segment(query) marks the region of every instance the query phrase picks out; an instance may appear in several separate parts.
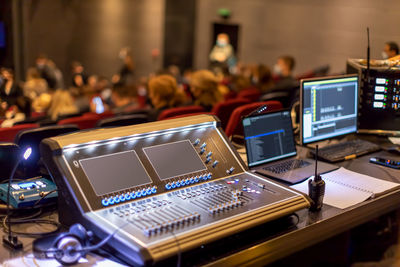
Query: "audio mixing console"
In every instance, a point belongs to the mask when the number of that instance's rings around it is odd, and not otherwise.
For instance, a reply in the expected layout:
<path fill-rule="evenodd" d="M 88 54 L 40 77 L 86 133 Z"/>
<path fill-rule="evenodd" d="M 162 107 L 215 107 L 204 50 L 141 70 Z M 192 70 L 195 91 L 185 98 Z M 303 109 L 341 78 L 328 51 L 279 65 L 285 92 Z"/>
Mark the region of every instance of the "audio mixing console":
<path fill-rule="evenodd" d="M 44 140 L 41 145 L 42 155 L 59 189 L 59 217 L 61 222 L 67 225 L 79 222 L 93 231 L 98 239 L 104 238 L 112 233 L 116 233 L 107 244 L 107 249 L 117 257 L 130 265 L 146 265 L 156 263 L 182 252 L 198 248 L 203 245 L 277 218 L 290 214 L 298 210 L 309 206 L 309 202 L 303 195 L 261 177 L 248 171 L 237 153 L 230 144 L 219 125 L 219 121 L 214 116 L 200 115 L 190 117 L 109 129 L 101 129 L 55 137 Z"/>

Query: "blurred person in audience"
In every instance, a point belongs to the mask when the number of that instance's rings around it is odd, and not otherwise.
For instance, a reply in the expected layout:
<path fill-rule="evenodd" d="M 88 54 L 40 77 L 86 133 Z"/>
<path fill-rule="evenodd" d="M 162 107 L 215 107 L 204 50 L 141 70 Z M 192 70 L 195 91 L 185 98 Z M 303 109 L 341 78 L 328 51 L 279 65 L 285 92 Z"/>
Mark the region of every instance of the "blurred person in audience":
<path fill-rule="evenodd" d="M 112 92 L 111 98 L 114 105 L 114 107 L 111 111 L 115 114 L 122 113 L 127 113 L 131 112 L 140 108 L 137 97 L 138 96 L 137 87 L 134 85 L 130 85 L 116 84 L 113 89 Z"/>
<path fill-rule="evenodd" d="M 81 63 L 77 61 L 73 61 L 71 64 L 72 74 L 72 86 L 75 87 L 79 88 L 82 87 L 87 84 L 88 80 L 88 78 L 85 72 L 84 73 L 84 68 L 82 64 Z"/>
<path fill-rule="evenodd" d="M 30 68 L 27 70 L 26 81 L 24 84 L 23 89 L 24 95 L 28 97 L 33 100 L 34 99 L 43 93 L 46 93 L 48 90 L 48 86 L 46 80 L 40 77 L 40 75 L 36 68 Z"/>
<path fill-rule="evenodd" d="M 211 71 L 207 70 L 200 70 L 193 73 L 191 79 L 191 91 L 193 95 L 194 99 L 194 104 L 204 107 L 206 111 L 211 111 L 214 105 L 219 102 L 223 100 L 223 97 L 220 90 L 219 82 L 217 78 Z"/>
<path fill-rule="evenodd" d="M 273 71 L 275 75 L 277 80 L 275 84 L 271 89 L 271 91 L 289 91 L 298 86 L 299 82 L 293 77 L 293 72 L 295 65 L 295 61 L 294 57 L 288 55 L 284 55 L 279 57 L 275 65 L 274 66 Z"/>
<path fill-rule="evenodd" d="M 112 79 L 112 83 L 115 84 L 121 84 L 125 85 L 126 84 L 132 84 L 134 81 L 134 63 L 133 58 L 131 54 L 131 50 L 129 47 L 125 47 L 120 50 L 119 54 L 119 58 L 123 61 L 123 64 L 121 68 L 117 74 L 113 75 Z"/>
<path fill-rule="evenodd" d="M 184 93 L 182 89 L 178 88 L 176 80 L 172 75 L 160 75 L 150 79 L 148 84 L 149 96 L 151 102 L 153 106 L 153 109 L 150 116 L 152 120 L 156 120 L 159 114 L 164 110 L 170 108 L 182 106 L 186 104 L 186 98 Z"/>
<path fill-rule="evenodd" d="M 70 92 L 66 90 L 61 89 L 57 89 L 53 94 L 50 106 L 48 110 L 48 114 L 53 121 L 55 121 L 60 117 L 67 115 L 76 114 L 78 114 L 78 109 L 74 103 L 74 100 Z"/>
<path fill-rule="evenodd" d="M 22 96 L 23 92 L 21 88 L 15 80 L 14 76 L 14 72 L 10 69 L 6 68 L 4 68 L 0 70 L 0 74 L 2 78 L 3 81 L 0 87 L 0 100 L 2 108 L 5 110 L 10 106 L 14 105 L 18 97 Z"/>
<path fill-rule="evenodd" d="M 45 79 L 47 83 L 49 88 L 54 90 L 57 89 L 57 82 L 54 71 L 49 65 L 47 56 L 43 54 L 39 54 L 35 61 L 37 69 L 41 78 Z"/>
<path fill-rule="evenodd" d="M 231 90 L 232 88 L 235 92 L 239 92 L 245 89 L 251 88 L 252 85 L 249 78 L 243 75 L 235 75 L 232 77 L 232 81 Z"/>
<path fill-rule="evenodd" d="M 236 59 L 234 54 L 234 50 L 231 44 L 230 45 L 229 35 L 225 33 L 221 33 L 217 35 L 216 43 L 213 48 L 209 56 L 210 61 L 213 66 L 227 66 L 230 68 L 234 67 L 236 64 Z"/>
<path fill-rule="evenodd" d="M 386 42 L 384 46 L 384 50 L 382 51 L 382 55 L 383 59 L 388 59 L 397 56 L 399 53 L 399 47 L 397 43 L 392 41 L 388 41 L 390 42 Z"/>
<path fill-rule="evenodd" d="M 6 111 L 5 115 L 6 119 L 1 123 L 1 127 L 12 127 L 16 122 L 20 122 L 25 120 L 30 117 L 31 111 L 31 102 L 29 98 L 25 96 L 18 96 L 16 100 L 14 105 L 10 106 L 10 108 Z"/>
<path fill-rule="evenodd" d="M 47 111 L 49 108 L 51 103 L 52 95 L 49 93 L 43 93 L 36 97 L 37 98 L 33 99 L 32 106 L 33 111 L 39 113 L 47 113 Z"/>
<path fill-rule="evenodd" d="M 263 93 L 265 93 L 269 91 L 274 85 L 270 68 L 262 64 L 259 64 L 254 72 L 252 76 L 252 83 Z"/>

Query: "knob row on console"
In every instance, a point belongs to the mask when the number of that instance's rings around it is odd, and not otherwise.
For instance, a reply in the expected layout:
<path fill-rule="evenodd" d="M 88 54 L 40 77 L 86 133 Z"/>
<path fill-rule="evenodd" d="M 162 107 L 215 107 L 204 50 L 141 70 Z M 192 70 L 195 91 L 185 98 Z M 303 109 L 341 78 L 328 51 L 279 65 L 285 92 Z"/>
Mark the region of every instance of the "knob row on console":
<path fill-rule="evenodd" d="M 210 173 L 202 175 L 201 175 L 189 178 L 183 179 L 176 181 L 167 183 L 165 186 L 166 189 L 169 190 L 185 186 L 192 184 L 197 183 L 201 181 L 205 181 L 210 179 L 212 178 L 212 174 Z"/>
<path fill-rule="evenodd" d="M 129 192 L 111 197 L 102 199 L 101 203 L 102 203 L 103 206 L 107 206 L 120 203 L 125 201 L 142 197 L 153 194 L 157 192 L 157 186 L 152 186 L 154 187 L 150 187 L 135 191 Z"/>

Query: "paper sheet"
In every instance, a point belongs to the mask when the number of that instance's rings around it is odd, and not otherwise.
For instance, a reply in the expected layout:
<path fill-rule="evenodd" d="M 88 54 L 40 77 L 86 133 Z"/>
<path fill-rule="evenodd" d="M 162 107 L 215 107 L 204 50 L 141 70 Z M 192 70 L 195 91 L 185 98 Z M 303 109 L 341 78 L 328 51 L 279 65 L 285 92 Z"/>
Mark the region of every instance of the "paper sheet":
<path fill-rule="evenodd" d="M 342 209 L 347 208 L 362 202 L 375 195 L 380 194 L 400 186 L 399 184 L 386 181 L 361 174 L 343 168 L 321 175 L 326 184 L 325 189 L 325 193 L 323 203 Z M 291 186 L 291 187 L 308 195 L 308 178 L 305 182 Z"/>

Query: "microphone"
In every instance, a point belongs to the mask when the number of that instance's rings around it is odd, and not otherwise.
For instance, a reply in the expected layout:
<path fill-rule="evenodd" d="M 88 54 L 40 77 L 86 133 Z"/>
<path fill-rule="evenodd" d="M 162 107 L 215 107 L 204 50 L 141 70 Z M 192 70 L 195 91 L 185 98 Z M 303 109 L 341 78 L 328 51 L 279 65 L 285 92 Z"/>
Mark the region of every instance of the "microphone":
<path fill-rule="evenodd" d="M 312 203 L 309 209 L 312 211 L 316 211 L 320 210 L 323 204 L 323 199 L 325 191 L 325 183 L 322 179 L 322 177 L 318 174 L 317 167 L 318 149 L 318 145 L 316 145 L 315 156 L 315 172 L 314 179 L 310 179 L 308 184 L 309 190 L 309 197 L 311 198 L 312 202 Z"/>

